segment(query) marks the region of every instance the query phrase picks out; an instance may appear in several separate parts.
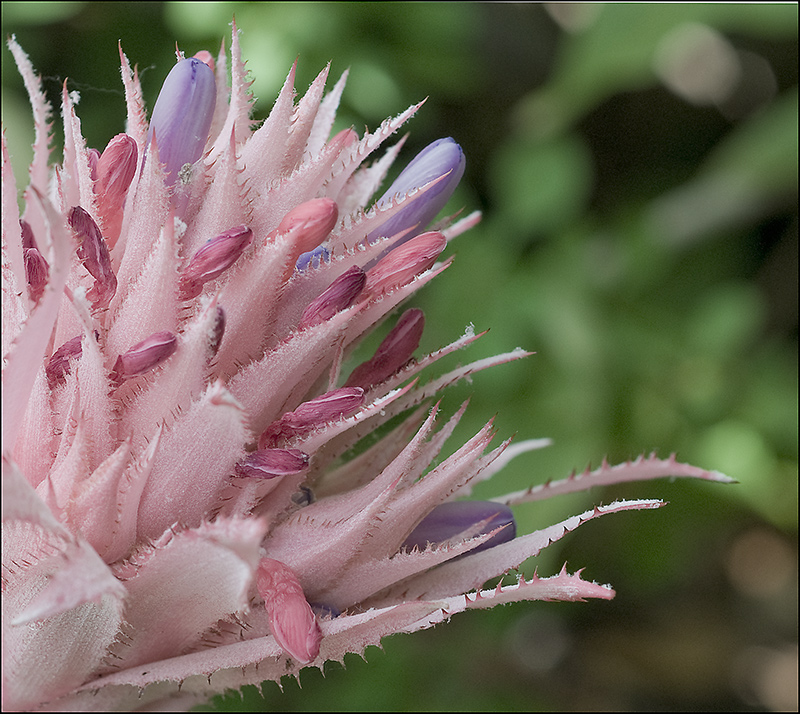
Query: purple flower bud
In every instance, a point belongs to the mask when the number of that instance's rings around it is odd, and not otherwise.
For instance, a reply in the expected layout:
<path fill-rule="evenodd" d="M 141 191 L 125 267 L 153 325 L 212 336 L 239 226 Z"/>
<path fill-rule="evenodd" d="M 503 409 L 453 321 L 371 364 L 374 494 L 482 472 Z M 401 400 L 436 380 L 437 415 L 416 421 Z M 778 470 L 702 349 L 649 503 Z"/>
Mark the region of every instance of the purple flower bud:
<path fill-rule="evenodd" d="M 205 283 L 217 277 L 231 266 L 251 243 L 252 239 L 252 230 L 242 225 L 229 230 L 222 234 L 206 242 L 194 255 L 180 277 L 180 299 L 187 300 L 194 298 L 200 294 Z"/>
<path fill-rule="evenodd" d="M 353 304 L 365 286 L 367 277 L 363 270 L 358 266 L 353 266 L 333 281 L 330 286 L 311 302 L 302 314 L 299 325 L 301 329 L 313 326 L 329 319 L 337 313 Z"/>
<path fill-rule="evenodd" d="M 45 368 L 45 372 L 49 387 L 52 389 L 59 384 L 65 381 L 67 375 L 71 370 L 71 359 L 80 357 L 82 353 L 82 340 L 80 335 L 64 343 L 50 358 Z"/>
<path fill-rule="evenodd" d="M 177 345 L 176 335 L 168 331 L 158 331 L 135 345 L 117 359 L 112 372 L 112 379 L 118 382 L 128 378 L 146 373 L 164 361 L 175 352 Z"/>
<path fill-rule="evenodd" d="M 446 246 L 447 241 L 442 233 L 433 231 L 421 234 L 393 249 L 368 271 L 365 292 L 376 295 L 384 292 L 388 292 L 411 281 L 414 277 L 431 267 Z"/>
<path fill-rule="evenodd" d="M 352 414 L 364 404 L 364 390 L 359 387 L 344 387 L 329 392 L 301 404 L 292 412 L 285 413 L 281 418 L 269 425 L 259 438 L 258 448 L 262 449 L 278 447 L 293 438 L 302 436 L 327 423 Z"/>
<path fill-rule="evenodd" d="M 377 203 L 379 207 L 387 206 L 394 197 L 405 195 L 414 190 L 420 188 L 441 177 L 447 176 L 422 196 L 410 203 L 368 236 L 368 241 L 373 242 L 380 237 L 389 237 L 409 228 L 415 227 L 404 240 L 408 240 L 423 231 L 445 205 L 455 190 L 464 172 L 465 166 L 465 157 L 462 149 L 452 138 L 448 137 L 433 142 L 420 152 L 401 173 Z"/>
<path fill-rule="evenodd" d="M 201 156 L 207 140 L 214 112 L 216 96 L 216 85 L 214 73 L 208 65 L 195 57 L 179 61 L 170 72 L 163 85 L 154 108 L 148 135 L 148 146 L 155 136 L 160 161 L 166 165 L 167 182 L 170 186 L 175 183 L 183 166 L 195 163 Z"/>
<path fill-rule="evenodd" d="M 295 266 L 298 271 L 302 272 L 311 267 L 315 269 L 319 267 L 323 262 L 327 263 L 330 259 L 330 251 L 324 246 L 319 246 L 313 250 L 305 252 L 300 255 Z"/>
<path fill-rule="evenodd" d="M 403 313 L 395 326 L 381 343 L 372 358 L 358 366 L 351 374 L 344 386 L 360 386 L 367 389 L 391 376 L 410 360 L 413 353 L 419 345 L 424 326 L 424 315 L 421 309 L 412 308 Z"/>
<path fill-rule="evenodd" d="M 90 215 L 80 205 L 70 209 L 68 216 L 68 221 L 79 242 L 78 255 L 88 271 L 95 279 L 95 285 L 86 293 L 95 309 L 107 307 L 116 292 L 117 280 L 112 268 L 107 245 L 101 234 L 100 229 Z"/>
<path fill-rule="evenodd" d="M 266 448 L 253 452 L 235 466 L 236 475 L 243 478 L 250 478 L 271 479 L 288 475 L 293 475 L 301 473 L 308 469 L 309 456 L 300 450 L 296 449 Z"/>
<path fill-rule="evenodd" d="M 516 527 L 512 512 L 508 506 L 493 502 L 467 501 L 452 501 L 440 505 L 433 509 L 414 529 L 401 546 L 407 549 L 415 548 L 424 549 L 429 544 L 437 544 L 442 543 L 467 530 L 485 522 L 474 535 L 486 534 L 502 526 L 506 526 L 501 531 L 484 543 L 468 552 L 472 554 L 512 540 L 516 534 Z"/>

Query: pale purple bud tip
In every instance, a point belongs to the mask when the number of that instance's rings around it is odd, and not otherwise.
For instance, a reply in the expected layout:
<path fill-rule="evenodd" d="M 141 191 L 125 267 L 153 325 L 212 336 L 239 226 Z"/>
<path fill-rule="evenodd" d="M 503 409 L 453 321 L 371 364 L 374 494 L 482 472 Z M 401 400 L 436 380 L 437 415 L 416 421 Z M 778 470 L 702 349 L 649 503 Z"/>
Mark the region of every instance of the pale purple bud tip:
<path fill-rule="evenodd" d="M 50 358 L 45 368 L 45 372 L 49 387 L 52 389 L 59 384 L 65 381 L 67 375 L 71 370 L 71 360 L 80 357 L 82 353 L 82 340 L 80 335 L 64 343 Z"/>
<path fill-rule="evenodd" d="M 376 294 L 390 291 L 409 282 L 418 275 L 431 267 L 446 246 L 447 241 L 442 233 L 433 231 L 421 234 L 393 249 L 368 271 L 365 292 Z"/>
<path fill-rule="evenodd" d="M 303 329 L 326 321 L 342 310 L 352 305 L 364 288 L 367 278 L 363 270 L 358 266 L 353 266 L 333 281 L 329 287 L 310 303 L 301 316 L 299 327 Z"/>
<path fill-rule="evenodd" d="M 251 243 L 253 234 L 250 229 L 242 225 L 229 230 L 222 234 L 206 242 L 195 254 L 181 275 L 179 283 L 180 291 L 180 299 L 185 300 L 192 299 L 201 293 L 204 284 L 217 277 L 231 266 Z"/>
<path fill-rule="evenodd" d="M 123 133 L 114 137 L 108 144 L 97 162 L 94 191 L 98 199 L 98 208 L 104 227 L 106 236 L 112 246 L 118 238 L 121 228 L 124 204 L 128 190 L 136 171 L 138 154 L 136 142 L 133 138 Z"/>
<path fill-rule="evenodd" d="M 445 542 L 463 532 L 475 528 L 480 529 L 470 537 L 488 533 L 500 527 L 505 526 L 487 541 L 468 552 L 476 553 L 512 540 L 516 534 L 516 525 L 510 508 L 506 505 L 493 502 L 469 501 L 455 501 L 442 504 L 433 509 L 416 527 L 404 542 L 403 547 L 409 549 L 415 548 L 424 549 L 429 544 L 437 544 Z"/>
<path fill-rule="evenodd" d="M 297 255 L 312 250 L 321 244 L 329 234 L 335 225 L 338 218 L 338 207 L 335 201 L 329 198 L 317 198 L 305 202 L 290 211 L 283 219 L 278 227 L 277 232 L 292 241 Z"/>
<path fill-rule="evenodd" d="M 368 241 L 373 242 L 380 237 L 390 237 L 406 229 L 414 227 L 405 241 L 423 231 L 445 205 L 455 190 L 464 173 L 466 160 L 462 149 L 452 138 L 448 137 L 433 142 L 420 152 L 401 173 L 382 197 L 377 202 L 378 207 L 388 206 L 393 198 L 404 196 L 420 188 L 441 177 L 446 176 L 423 195 L 412 201 L 368 236 Z"/>
<path fill-rule="evenodd" d="M 258 448 L 263 449 L 281 446 L 290 439 L 306 435 L 316 428 L 354 413 L 364 404 L 364 390 L 359 387 L 344 387 L 329 392 L 301 404 L 292 412 L 285 413 L 281 418 L 269 425 L 259 438 Z"/>
<path fill-rule="evenodd" d="M 194 164 L 201 156 L 207 140 L 214 112 L 216 97 L 216 85 L 214 73 L 208 65 L 195 57 L 179 61 L 170 72 L 163 85 L 154 108 L 148 136 L 148 146 L 155 135 L 160 161 L 166 165 L 167 183 L 171 185 L 175 183 L 182 168 L 187 164 Z"/>
<path fill-rule="evenodd" d="M 301 585 L 295 574 L 284 564 L 275 560 L 264 558 L 260 560 L 256 575 L 256 584 L 259 595 L 263 598 L 268 617 L 271 633 L 279 645 L 290 655 L 302 663 L 308 663 L 316 659 L 319 653 L 322 633 L 311 606 L 307 602 Z"/>
<path fill-rule="evenodd" d="M 257 450 L 235 465 L 236 475 L 243 478 L 250 478 L 271 479 L 288 475 L 295 475 L 308 470 L 309 456 L 297 449 L 268 448 Z"/>
<path fill-rule="evenodd" d="M 95 279 L 95 285 L 86 293 L 94 308 L 106 308 L 116 292 L 117 280 L 112 268 L 108 249 L 99 228 L 88 212 L 79 206 L 70 209 L 68 216 L 68 221 L 79 242 L 78 255 L 88 271 Z"/>
<path fill-rule="evenodd" d="M 177 337 L 169 331 L 159 331 L 136 344 L 124 354 L 118 357 L 111 376 L 117 381 L 121 381 L 125 379 L 143 374 L 151 370 L 171 356 L 177 348 Z"/>
<path fill-rule="evenodd" d="M 411 359 L 413 353 L 419 345 L 424 326 L 424 315 L 421 309 L 412 308 L 403 313 L 395 326 L 382 342 L 371 359 L 358 366 L 351 374 L 344 386 L 360 386 L 366 389 L 385 380 L 396 372 Z"/>
<path fill-rule="evenodd" d="M 318 268 L 324 263 L 328 263 L 330 259 L 330 251 L 324 246 L 319 246 L 313 250 L 305 252 L 300 255 L 296 263 L 296 269 L 301 272 L 305 271 L 310 267 L 314 269 Z"/>

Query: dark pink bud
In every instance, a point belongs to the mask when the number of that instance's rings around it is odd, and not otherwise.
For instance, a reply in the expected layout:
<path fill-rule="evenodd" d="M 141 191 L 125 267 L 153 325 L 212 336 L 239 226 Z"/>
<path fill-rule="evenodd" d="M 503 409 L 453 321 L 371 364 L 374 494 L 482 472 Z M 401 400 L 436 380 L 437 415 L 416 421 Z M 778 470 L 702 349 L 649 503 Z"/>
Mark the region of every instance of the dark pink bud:
<path fill-rule="evenodd" d="M 30 224 L 23 220 L 19 221 L 21 232 L 22 245 L 23 249 L 36 248 L 37 246 Z"/>
<path fill-rule="evenodd" d="M 317 198 L 305 202 L 290 211 L 282 220 L 277 230 L 278 234 L 283 234 L 293 241 L 296 255 L 312 250 L 320 245 L 334 227 L 338 218 L 338 207 L 335 201 L 329 198 Z"/>
<path fill-rule="evenodd" d="M 224 310 L 221 305 L 217 305 L 216 310 L 216 317 L 210 341 L 210 348 L 213 356 L 215 356 L 219 349 L 224 335 L 226 324 L 226 315 Z"/>
<path fill-rule="evenodd" d="M 123 133 L 116 136 L 110 141 L 97 162 L 96 177 L 94 191 L 98 198 L 98 208 L 108 241 L 113 245 L 119 237 L 122 222 L 124 205 L 128 189 L 136 172 L 138 155 L 137 145 L 133 138 Z"/>
<path fill-rule="evenodd" d="M 243 477 L 269 479 L 302 473 L 308 469 L 309 459 L 308 455 L 298 449 L 267 448 L 256 451 L 249 455 L 243 460 L 235 465 L 236 476 Z"/>
<path fill-rule="evenodd" d="M 430 544 L 442 543 L 471 528 L 479 528 L 471 537 L 491 532 L 499 527 L 504 526 L 502 530 L 481 545 L 469 552 L 476 553 L 506 542 L 513 540 L 516 534 L 516 525 L 510 508 L 503 504 L 492 502 L 470 501 L 454 501 L 442 504 L 433 509 L 416 527 L 404 542 L 403 547 L 410 549 L 415 548 L 424 549 Z"/>
<path fill-rule="evenodd" d="M 44 292 L 49 276 L 49 266 L 46 260 L 38 249 L 30 224 L 23 220 L 19 220 L 24 260 L 24 265 L 29 296 L 32 302 L 37 303 Z"/>
<path fill-rule="evenodd" d="M 38 303 L 45 290 L 49 276 L 49 267 L 47 262 L 36 247 L 30 248 L 24 250 L 24 263 L 29 296 L 34 303 Z"/>
<path fill-rule="evenodd" d="M 45 368 L 45 372 L 49 387 L 52 389 L 64 381 L 71 370 L 71 360 L 80 357 L 82 353 L 82 340 L 80 335 L 64 343 L 50 358 Z"/>
<path fill-rule="evenodd" d="M 174 353 L 177 347 L 177 337 L 169 331 L 161 331 L 153 334 L 135 345 L 117 359 L 112 374 L 115 381 L 119 381 L 146 373 L 164 361 Z"/>
<path fill-rule="evenodd" d="M 88 213 L 80 205 L 70 209 L 68 216 L 68 221 L 79 242 L 78 255 L 88 271 L 95 279 L 95 285 L 86 293 L 95 309 L 107 307 L 116 292 L 117 280 L 112 268 L 107 246 L 96 223 Z"/>
<path fill-rule="evenodd" d="M 207 140 L 214 112 L 216 93 L 216 81 L 213 72 L 208 65 L 196 58 L 188 58 L 178 62 L 169 73 L 158 96 L 153 112 L 148 137 L 148 144 L 156 137 L 160 161 L 166 165 L 167 183 L 171 185 L 177 181 L 181 170 L 186 164 L 194 164 L 201 156 Z"/>
<path fill-rule="evenodd" d="M 329 392 L 303 403 L 292 412 L 287 412 L 278 420 L 272 423 L 261 435 L 258 445 L 259 449 L 278 447 L 290 439 L 303 436 L 326 423 L 351 415 L 363 405 L 365 391 L 359 387 L 344 387 Z"/>
<path fill-rule="evenodd" d="M 367 278 L 363 270 L 357 266 L 353 266 L 333 281 L 329 287 L 310 303 L 301 316 L 299 327 L 303 329 L 326 321 L 342 310 L 352 305 L 364 288 Z"/>
<path fill-rule="evenodd" d="M 353 386 L 357 385 L 367 389 L 391 376 L 410 360 L 413 353 L 419 345 L 424 326 L 424 313 L 420 310 L 412 307 L 403 314 L 395 326 L 382 342 L 371 359 L 358 366 L 351 374 L 345 386 Z"/>
<path fill-rule="evenodd" d="M 203 285 L 221 274 L 233 264 L 252 241 L 252 230 L 242 225 L 229 230 L 222 234 L 206 242 L 195 254 L 183 272 L 180 279 L 180 299 L 189 300 L 199 295 L 202 291 Z"/>
<path fill-rule="evenodd" d="M 318 657 L 322 633 L 313 611 L 307 601 L 297 576 L 284 564 L 275 560 L 264 558 L 259 563 L 256 576 L 256 584 L 259 595 L 263 598 L 268 617 L 271 632 L 280 646 L 290 655 L 302 663 L 309 663 Z"/>
<path fill-rule="evenodd" d="M 313 425 L 322 424 L 351 414 L 358 410 L 363 404 L 364 390 L 358 387 L 343 387 L 321 395 L 298 406 L 292 413 L 299 424 L 309 423 Z"/>
<path fill-rule="evenodd" d="M 433 231 L 421 234 L 392 250 L 367 272 L 367 279 L 365 291 L 376 295 L 384 292 L 388 292 L 411 281 L 415 277 L 431 267 L 446 246 L 447 242 L 443 234 L 439 232 Z"/>

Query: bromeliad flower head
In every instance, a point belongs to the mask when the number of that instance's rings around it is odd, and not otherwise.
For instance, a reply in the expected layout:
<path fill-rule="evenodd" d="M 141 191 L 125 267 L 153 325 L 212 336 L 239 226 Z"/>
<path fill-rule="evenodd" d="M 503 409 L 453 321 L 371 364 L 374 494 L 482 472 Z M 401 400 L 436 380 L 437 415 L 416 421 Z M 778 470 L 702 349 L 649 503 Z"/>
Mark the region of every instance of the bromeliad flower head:
<path fill-rule="evenodd" d="M 126 133 L 114 137 L 102 153 L 86 146 L 70 95 L 62 92 L 64 152 L 61 164 L 49 168 L 49 108 L 29 60 L 13 39 L 8 43 L 30 93 L 37 141 L 21 212 L 3 138 L 3 705 L 5 710 L 179 710 L 228 688 L 279 678 L 365 648 L 389 634 L 427 628 L 464 610 L 519 600 L 612 598 L 613 590 L 564 571 L 481 591 L 484 582 L 506 573 L 582 523 L 608 513 L 660 507 L 657 500 L 618 501 L 526 535 L 517 535 L 511 506 L 551 496 L 626 481 L 677 475 L 726 482 L 723 475 L 653 457 L 577 474 L 487 502 L 469 501 L 472 485 L 495 475 L 512 456 L 544 445 L 542 440 L 490 448 L 491 422 L 446 459 L 438 456 L 466 406 L 439 426 L 438 392 L 482 369 L 525 357 L 522 349 L 472 363 L 422 383 L 418 374 L 481 337 L 472 331 L 433 353 L 416 357 L 425 320 L 415 307 L 396 317 L 400 305 L 450 265 L 449 241 L 477 222 L 478 214 L 429 226 L 464 173 L 464 151 L 449 137 L 426 148 L 376 203 L 372 203 L 401 143 L 373 162 L 371 157 L 422 105 L 413 106 L 360 138 L 351 128 L 330 137 L 344 77 L 325 95 L 326 69 L 296 103 L 293 67 L 267 120 L 256 129 L 250 119 L 251 99 L 234 26 L 229 81 L 225 53 L 181 59 L 170 73 L 148 124 L 136 73 L 120 50 L 128 118 Z M 387 319 L 386 335 L 373 355 L 351 368 L 352 348 Z"/>

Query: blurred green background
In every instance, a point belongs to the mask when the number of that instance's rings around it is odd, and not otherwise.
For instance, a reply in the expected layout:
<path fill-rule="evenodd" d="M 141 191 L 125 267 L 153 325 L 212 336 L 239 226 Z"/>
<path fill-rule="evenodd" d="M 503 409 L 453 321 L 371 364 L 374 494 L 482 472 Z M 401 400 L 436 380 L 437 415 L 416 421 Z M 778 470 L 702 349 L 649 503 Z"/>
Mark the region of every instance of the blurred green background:
<path fill-rule="evenodd" d="M 623 514 L 587 524 L 537 558 L 540 574 L 553 574 L 564 564 L 618 590 L 615 601 L 578 604 L 527 603 L 459 616 L 432 631 L 386 639 L 384 647 L 325 667 L 284 683 L 225 697 L 220 706 L 230 711 L 437 710 L 797 710 L 797 72 L 797 4 L 555 5 L 455 3 L 209 3 L 3 2 L 3 35 L 15 34 L 55 99 L 64 80 L 82 95 L 78 110 L 89 145 L 100 148 L 125 125 L 116 40 L 140 72 L 149 107 L 174 60 L 175 42 L 188 53 L 218 49 L 234 13 L 263 119 L 296 56 L 301 92 L 329 60 L 334 78 L 351 68 L 338 126 L 373 127 L 426 96 L 428 103 L 409 126 L 404 162 L 435 138 L 452 135 L 467 152 L 467 173 L 449 207 L 484 210 L 483 223 L 453 243 L 456 263 L 414 301 L 426 311 L 426 352 L 459 337 L 469 323 L 491 332 L 449 366 L 522 346 L 537 355 L 484 373 L 446 394 L 445 408 L 452 412 L 467 395 L 473 400 L 452 444 L 462 443 L 495 413 L 500 438 L 552 437 L 553 447 L 518 458 L 477 494 L 497 495 L 568 474 L 606 456 L 614 463 L 653 450 L 738 478 L 736 486 L 681 482 L 637 484 L 520 507 L 516 513 L 522 533 L 550 524 L 598 503 L 625 497 L 661 497 L 671 503 L 660 511 Z M 27 99 L 9 53 L 3 50 L 3 124 L 21 178 L 33 136 Z"/>

